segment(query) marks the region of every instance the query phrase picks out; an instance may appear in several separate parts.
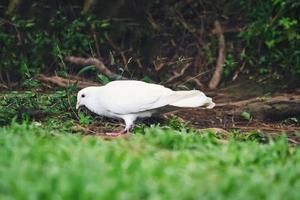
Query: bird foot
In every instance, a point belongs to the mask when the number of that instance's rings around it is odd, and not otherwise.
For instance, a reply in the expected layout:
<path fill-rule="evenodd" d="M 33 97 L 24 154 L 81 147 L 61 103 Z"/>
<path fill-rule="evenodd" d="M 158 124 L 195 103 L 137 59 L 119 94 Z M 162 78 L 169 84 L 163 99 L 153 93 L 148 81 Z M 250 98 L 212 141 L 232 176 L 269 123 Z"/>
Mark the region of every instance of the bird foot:
<path fill-rule="evenodd" d="M 110 136 L 116 137 L 121 135 L 127 132 L 124 130 L 121 131 L 117 132 L 106 132 L 105 135 Z"/>

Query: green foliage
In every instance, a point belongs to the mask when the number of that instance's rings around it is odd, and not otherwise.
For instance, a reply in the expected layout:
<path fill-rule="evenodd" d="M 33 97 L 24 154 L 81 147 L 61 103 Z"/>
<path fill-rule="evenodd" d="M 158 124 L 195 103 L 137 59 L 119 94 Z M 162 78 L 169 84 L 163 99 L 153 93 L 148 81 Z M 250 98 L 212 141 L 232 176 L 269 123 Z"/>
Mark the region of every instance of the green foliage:
<path fill-rule="evenodd" d="M 75 118 L 75 114 L 76 96 L 73 90 L 70 87 L 69 90 L 60 91 L 56 91 L 52 93 L 46 94 L 41 94 L 34 92 L 30 91 L 22 92 L 12 92 L 5 94 L 0 94 L 0 125 L 8 124 L 15 118 L 20 121 L 23 119 L 36 120 L 42 121 L 54 116 L 58 119 L 63 120 Z"/>
<path fill-rule="evenodd" d="M 300 168 L 300 149 L 289 147 L 285 138 L 263 145 L 252 141 L 242 142 L 232 140 L 227 144 L 221 144 L 210 134 L 201 134 L 195 133 L 185 134 L 170 129 L 166 130 L 156 127 L 146 129 L 144 135 L 138 133 L 125 140 L 119 139 L 108 141 L 103 140 L 98 137 L 71 134 L 61 131 L 55 131 L 32 124 L 25 123 L 21 124 L 14 123 L 6 128 L 0 128 L 0 199 L 215 199 L 299 199 L 300 182 L 298 176 Z"/>
<path fill-rule="evenodd" d="M 224 69 L 224 76 L 227 77 L 234 71 L 232 70 L 235 70 L 237 63 L 235 60 L 234 56 L 232 54 L 228 53 L 226 59 L 225 58 Z"/>
<path fill-rule="evenodd" d="M 31 74 L 35 74 L 46 69 L 65 69 L 65 65 L 63 61 L 66 55 L 87 55 L 91 54 L 91 48 L 92 40 L 91 36 L 83 32 L 91 25 L 88 20 L 80 19 L 76 19 L 71 22 L 61 15 L 63 14 L 58 11 L 54 17 L 55 18 L 50 19 L 47 29 L 41 29 L 41 23 L 38 18 L 28 20 L 24 20 L 17 16 L 13 16 L 3 22 L 0 28 L 4 31 L 0 31 L 0 42 L 2 46 L 4 54 L 0 54 L 0 59 L 3 61 L 0 70 L 7 70 L 19 76 L 26 77 L 30 77 Z M 18 66 L 19 71 L 15 71 L 15 66 Z M 58 64 L 59 64 L 59 68 L 52 66 Z M 51 30 L 56 30 L 55 32 L 51 33 Z M 12 50 L 17 48 L 17 51 Z"/>
<path fill-rule="evenodd" d="M 167 126 L 175 130 L 183 131 L 184 129 L 185 133 L 188 129 L 188 123 L 190 122 L 179 122 L 181 121 L 177 118 L 179 117 L 173 117 L 169 119 L 167 123 Z"/>
<path fill-rule="evenodd" d="M 100 57 L 115 72 L 122 75 L 124 73 L 129 77 L 139 76 L 139 78 L 150 77 L 146 80 L 163 80 L 162 76 L 166 75 L 165 71 L 158 73 L 153 68 L 153 60 L 163 57 L 167 61 L 179 61 L 173 67 L 184 65 L 184 58 L 197 58 L 202 71 L 194 70 L 192 76 L 211 70 L 215 64 L 217 55 L 218 43 L 216 36 L 211 33 L 215 19 L 219 20 L 225 30 L 244 27 L 240 33 L 232 32 L 224 32 L 227 53 L 224 68 L 225 79 L 233 74 L 232 72 L 245 63 L 245 71 L 268 76 L 277 79 L 282 78 L 299 77 L 300 73 L 300 30 L 298 13 L 300 6 L 299 2 L 295 0 L 277 0 L 255 1 L 239 0 L 227 1 L 161 1 L 148 1 L 144 0 L 139 2 L 131 1 L 116 1 L 120 3 L 98 2 L 94 12 L 86 13 L 81 13 L 79 9 L 80 5 L 75 3 L 69 4 L 60 1 L 57 8 L 45 2 L 33 3 L 32 10 L 24 8 L 24 12 L 17 12 L 2 16 L 0 20 L 0 33 L 1 53 L 0 80 L 9 78 L 3 78 L 3 74 L 8 73 L 12 79 L 31 78 L 38 73 L 71 72 L 77 71 L 63 61 L 66 55 L 70 55 L 86 57 Z M 91 66 L 82 69 L 78 74 L 88 76 L 95 69 Z M 109 80 L 102 75 L 92 77 L 104 83 Z M 43 12 L 44 7 L 52 11 L 48 13 Z M 139 68 L 137 60 L 143 67 Z"/>
<path fill-rule="evenodd" d="M 98 74 L 97 77 L 99 79 L 100 83 L 105 84 L 109 83 L 110 81 L 110 79 L 106 76 L 102 74 Z"/>
<path fill-rule="evenodd" d="M 80 112 L 79 115 L 78 114 L 80 124 L 86 125 L 91 124 L 92 120 L 92 118 L 88 115 L 83 114 L 85 113 Z"/>
<path fill-rule="evenodd" d="M 85 72 L 90 71 L 95 71 L 96 68 L 95 65 L 88 65 L 90 66 L 86 66 L 81 69 L 77 74 L 78 75 L 79 75 Z"/>
<path fill-rule="evenodd" d="M 252 118 L 251 114 L 249 112 L 245 111 L 244 111 L 241 113 L 241 117 L 245 120 L 250 121 Z"/>
<path fill-rule="evenodd" d="M 33 78 L 28 78 L 30 79 L 25 79 L 20 86 L 23 88 L 29 89 L 29 88 L 31 89 L 36 88 L 40 88 L 42 87 L 40 83 L 35 79 Z"/>
<path fill-rule="evenodd" d="M 300 42 L 299 13 L 300 5 L 298 1 L 290 0 L 270 0 L 268 1 L 261 1 L 254 3 L 256 5 L 249 5 L 246 1 L 242 1 L 245 7 L 248 7 L 247 12 L 250 22 L 246 30 L 240 33 L 240 38 L 246 42 L 246 51 L 244 58 L 248 63 L 249 65 L 262 74 L 267 74 L 274 75 L 274 78 L 281 78 L 285 75 L 300 76 L 300 53 L 299 48 Z"/>
<path fill-rule="evenodd" d="M 6 16 L 6 18 L 0 19 L 0 39 L 1 47 L 4 53 L 0 55 L 2 62 L 0 69 L 0 73 L 4 71 L 9 72 L 15 80 L 19 80 L 19 78 L 28 78 L 41 72 L 70 71 L 66 66 L 64 60 L 65 56 L 73 55 L 85 57 L 97 57 L 99 53 L 107 58 L 109 57 L 108 52 L 115 52 L 116 48 L 121 50 L 133 48 L 138 53 L 137 47 L 140 47 L 141 40 L 151 32 L 146 32 L 143 26 L 139 26 L 136 32 L 136 26 L 129 21 L 125 21 L 121 23 L 112 19 L 102 19 L 96 18 L 94 14 L 88 15 L 80 13 L 74 13 L 77 18 L 67 17 L 67 7 L 57 11 L 45 22 L 43 16 L 35 15 L 30 19 L 24 19 L 19 15 Z M 93 66 L 88 66 L 77 72 L 80 74 L 94 70 Z M 113 58 L 110 64 L 118 68 L 119 62 Z M 133 65 L 132 57 L 129 57 L 126 65 Z M 108 46 L 116 41 L 121 41 L 117 45 L 112 47 Z M 134 35 L 127 38 L 123 36 L 129 33 Z M 107 82 L 107 80 L 103 80 L 103 75 L 101 75 L 101 82 Z M 98 46 L 105 47 L 97 50 Z M 115 77 L 116 80 L 121 77 Z"/>

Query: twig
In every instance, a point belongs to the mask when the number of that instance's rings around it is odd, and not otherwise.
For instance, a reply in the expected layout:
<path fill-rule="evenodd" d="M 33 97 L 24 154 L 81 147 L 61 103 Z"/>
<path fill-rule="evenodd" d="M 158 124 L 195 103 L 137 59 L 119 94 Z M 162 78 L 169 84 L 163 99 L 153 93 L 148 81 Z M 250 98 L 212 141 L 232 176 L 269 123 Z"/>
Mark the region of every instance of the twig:
<path fill-rule="evenodd" d="M 225 40 L 220 23 L 217 19 L 214 24 L 215 27 L 213 31 L 218 37 L 219 43 L 219 51 L 215 71 L 209 83 L 209 89 L 216 89 L 221 80 L 222 76 L 225 59 Z"/>
<path fill-rule="evenodd" d="M 104 35 L 108 42 L 115 50 L 120 51 L 120 47 L 119 49 L 117 46 L 108 35 L 109 34 L 104 34 Z"/>
<path fill-rule="evenodd" d="M 143 69 L 143 66 L 140 59 L 136 59 L 137 66 L 142 69 Z"/>
<path fill-rule="evenodd" d="M 241 72 L 242 72 L 246 65 L 246 62 L 243 62 L 241 66 L 235 71 L 233 77 L 232 76 L 232 81 L 236 80 L 236 79 Z M 241 51 L 243 52 L 246 50 L 244 49 Z"/>
<path fill-rule="evenodd" d="M 0 88 L 9 89 L 7 88 L 9 87 L 4 84 L 0 83 Z"/>
<path fill-rule="evenodd" d="M 91 133 L 89 134 L 97 135 L 100 133 L 90 130 L 92 129 L 86 128 L 78 124 L 75 124 L 75 129 L 82 131 L 86 134 Z"/>
<path fill-rule="evenodd" d="M 191 63 L 187 63 L 181 68 L 180 72 L 175 72 L 177 71 L 172 72 L 175 74 L 173 76 L 168 79 L 165 83 L 169 83 L 172 82 L 180 77 L 182 77 L 187 69 L 190 67 Z"/>
<path fill-rule="evenodd" d="M 157 57 L 152 63 L 153 63 L 155 71 L 157 71 L 157 72 L 161 70 L 163 68 L 167 66 L 173 65 L 176 64 L 177 61 L 172 61 L 173 60 L 177 58 L 172 58 L 170 59 Z M 167 61 L 170 60 L 171 60 L 171 61 Z"/>
<path fill-rule="evenodd" d="M 297 141 L 291 138 L 288 138 L 288 141 L 297 145 L 299 145 L 300 143 L 300 142 Z"/>
<path fill-rule="evenodd" d="M 124 66 L 124 67 L 128 72 L 128 61 L 127 60 L 124 52 L 121 52 L 120 54 L 122 58 Z"/>
<path fill-rule="evenodd" d="M 203 84 L 202 84 L 200 80 L 194 77 L 189 76 L 185 78 L 187 78 L 187 80 L 185 80 L 182 84 L 182 85 L 188 82 L 192 82 L 196 83 L 197 87 L 197 89 L 204 89 L 205 88 Z"/>
<path fill-rule="evenodd" d="M 9 71 L 5 71 L 5 73 L 7 81 L 8 86 L 11 86 L 11 81 L 10 76 L 8 72 Z"/>
<path fill-rule="evenodd" d="M 194 76 L 190 77 L 192 76 L 187 77 L 187 81 L 186 79 L 182 84 L 184 84 L 188 82 L 192 81 L 196 82 L 199 87 L 200 85 L 200 88 L 204 88 L 204 86 L 198 78 L 199 77 L 200 77 L 205 74 L 209 72 L 210 71 L 204 71 L 206 72 L 202 72 L 196 75 L 197 76 Z"/>

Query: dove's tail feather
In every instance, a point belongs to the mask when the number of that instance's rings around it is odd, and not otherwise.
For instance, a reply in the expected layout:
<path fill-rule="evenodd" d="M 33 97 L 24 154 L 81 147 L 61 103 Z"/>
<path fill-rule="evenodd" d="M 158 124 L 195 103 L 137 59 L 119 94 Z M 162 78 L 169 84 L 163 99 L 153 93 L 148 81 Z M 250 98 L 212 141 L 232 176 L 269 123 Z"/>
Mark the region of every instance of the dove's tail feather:
<path fill-rule="evenodd" d="M 168 105 L 179 107 L 193 108 L 194 107 L 204 107 L 208 109 L 212 109 L 215 105 L 215 104 L 212 100 L 212 98 L 208 97 L 203 93 L 200 91 L 196 90 L 192 90 L 190 91 L 177 91 L 175 92 L 175 96 L 181 96 L 178 101 L 173 102 L 170 104 Z"/>

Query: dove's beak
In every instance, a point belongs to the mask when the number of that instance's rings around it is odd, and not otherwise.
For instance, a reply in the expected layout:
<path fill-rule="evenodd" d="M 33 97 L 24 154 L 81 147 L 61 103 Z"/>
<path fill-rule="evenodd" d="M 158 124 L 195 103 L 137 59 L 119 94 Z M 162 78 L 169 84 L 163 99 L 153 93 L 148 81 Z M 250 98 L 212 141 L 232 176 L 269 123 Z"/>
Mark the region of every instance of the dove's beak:
<path fill-rule="evenodd" d="M 80 102 L 77 102 L 76 105 L 76 110 L 78 110 L 80 106 Z"/>

